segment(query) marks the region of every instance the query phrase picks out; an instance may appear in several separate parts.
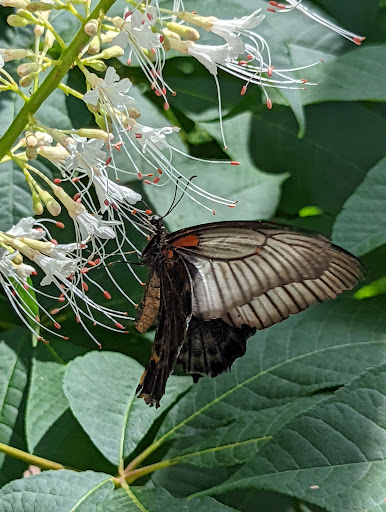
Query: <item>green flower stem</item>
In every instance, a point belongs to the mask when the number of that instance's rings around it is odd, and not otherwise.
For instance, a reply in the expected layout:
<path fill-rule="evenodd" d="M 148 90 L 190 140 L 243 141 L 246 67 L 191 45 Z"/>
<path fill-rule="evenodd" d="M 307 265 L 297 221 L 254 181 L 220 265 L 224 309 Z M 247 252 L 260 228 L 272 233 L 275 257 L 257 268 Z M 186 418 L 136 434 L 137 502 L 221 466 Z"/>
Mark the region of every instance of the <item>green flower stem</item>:
<path fill-rule="evenodd" d="M 28 101 L 22 108 L 0 141 L 0 161 L 8 153 L 19 136 L 26 127 L 31 116 L 33 116 L 46 99 L 59 85 L 63 78 L 72 66 L 81 49 L 88 41 L 89 37 L 84 30 L 84 25 L 89 19 L 98 18 L 100 15 L 100 11 L 107 12 L 114 4 L 116 0 L 100 0 L 98 4 L 87 19 L 82 25 L 71 44 L 63 51 L 60 60 L 61 64 L 54 67 L 36 92 L 32 94 Z"/>
<path fill-rule="evenodd" d="M 68 86 L 66 84 L 60 83 L 58 87 L 67 94 L 70 94 L 75 97 L 81 100 L 83 99 L 83 94 Z"/>
<path fill-rule="evenodd" d="M 0 451 L 12 457 L 23 461 L 30 465 L 35 465 L 43 469 L 49 469 L 53 470 L 66 469 L 63 465 L 56 462 L 33 455 L 13 447 L 0 443 Z"/>

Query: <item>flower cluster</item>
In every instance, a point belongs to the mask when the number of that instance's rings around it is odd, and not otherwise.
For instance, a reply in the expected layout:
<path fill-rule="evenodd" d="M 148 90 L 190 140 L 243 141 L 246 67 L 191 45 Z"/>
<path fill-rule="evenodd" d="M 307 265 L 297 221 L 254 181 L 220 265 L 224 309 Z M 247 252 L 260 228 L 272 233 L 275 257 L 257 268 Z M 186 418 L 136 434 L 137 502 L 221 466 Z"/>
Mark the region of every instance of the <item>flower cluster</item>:
<path fill-rule="evenodd" d="M 0 0 L 0 5 L 17 9 L 6 19 L 11 27 L 33 27 L 34 44 L 29 48 L 0 49 L 0 91 L 13 91 L 25 102 L 27 113 L 23 134 L 19 131 L 14 141 L 5 150 L 0 146 L 0 164 L 11 160 L 18 165 L 30 190 L 34 212 L 39 219 L 25 218 L 8 230 L 0 231 L 0 283 L 6 295 L 29 329 L 40 339 L 44 339 L 41 328 L 63 337 L 57 315 L 68 309 L 95 340 L 90 325 L 98 325 L 126 333 L 125 321 L 130 319 L 128 312 L 106 307 L 112 293 L 100 285 L 94 273 L 98 269 L 108 275 L 114 288 L 119 291 L 130 305 L 135 306 L 135 301 L 113 275 L 109 262 L 118 258 L 142 285 L 127 255 L 140 256 L 140 249 L 133 241 L 133 232 L 148 238 L 154 229 L 148 219 L 152 213 L 142 200 L 142 194 L 126 185 L 135 182 L 134 188 L 141 190 L 142 185 L 162 187 L 168 184 L 179 189 L 199 205 L 213 212 L 213 203 L 234 207 L 236 203 L 205 190 L 176 168 L 172 158 L 177 154 L 191 159 L 172 141 L 179 128 L 174 126 L 153 127 L 140 122 L 140 109 L 130 92 L 133 83 L 127 78 L 121 79 L 115 69 L 105 64 L 108 59 L 121 58 L 140 67 L 156 96 L 162 98 L 165 110 L 169 109 L 170 97 L 176 94 L 164 79 L 164 65 L 168 52 L 192 57 L 205 67 L 213 77 L 217 87 L 220 125 L 222 132 L 221 96 L 218 71 L 222 70 L 242 80 L 241 95 L 246 93 L 249 84 L 261 86 L 268 108 L 273 107 L 268 92 L 270 88 L 304 88 L 307 79 L 298 77 L 298 72 L 315 64 L 306 62 L 301 68 L 281 69 L 273 62 L 268 42 L 258 31 L 266 16 L 259 9 L 243 17 L 228 19 L 185 11 L 182 0 L 175 0 L 170 10 L 156 0 L 128 0 L 129 7 L 119 16 L 111 18 L 101 8 L 90 14 L 90 2 L 82 2 L 85 12 L 77 10 L 78 2 L 66 1 Z M 42 123 L 34 114 L 40 104 L 39 95 L 47 94 L 48 88 L 40 88 L 42 75 L 53 68 L 51 84 L 85 103 L 92 114 L 99 129 L 89 128 L 68 131 Z M 268 13 L 282 13 L 296 10 L 359 45 L 364 38 L 340 28 L 308 9 L 301 0 L 288 0 L 286 4 L 269 2 Z M 71 49 L 55 29 L 54 23 L 58 10 L 70 12 L 82 25 L 79 38 L 85 41 L 74 49 L 71 62 L 67 60 Z M 64 65 L 78 66 L 86 81 L 87 92 L 83 94 L 63 82 L 55 83 L 56 77 Z M 59 215 L 67 216 L 71 229 L 65 229 L 66 243 L 58 243 L 51 235 L 50 227 L 65 228 Z M 53 180 L 38 169 L 40 159 L 46 159 L 58 169 Z M 18 81 L 5 69 L 9 61 L 22 61 L 17 68 Z M 213 35 L 215 45 L 198 42 L 205 32 Z M 118 151 L 125 156 L 125 168 L 119 166 Z M 52 309 L 46 306 L 47 300 L 58 301 L 58 306 Z M 239 165 L 234 161 L 218 161 L 222 165 Z M 101 301 L 87 293 L 92 288 Z M 39 98 L 32 103 L 27 93 Z M 54 45 L 62 51 L 59 59 Z"/>

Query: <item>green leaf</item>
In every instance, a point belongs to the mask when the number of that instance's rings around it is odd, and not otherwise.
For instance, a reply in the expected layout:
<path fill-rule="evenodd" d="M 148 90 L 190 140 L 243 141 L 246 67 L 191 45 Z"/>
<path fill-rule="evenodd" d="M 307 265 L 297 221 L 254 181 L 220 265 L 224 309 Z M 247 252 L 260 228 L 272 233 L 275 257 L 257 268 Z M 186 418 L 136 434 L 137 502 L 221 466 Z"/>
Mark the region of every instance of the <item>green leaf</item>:
<path fill-rule="evenodd" d="M 19 414 L 22 414 L 21 404 L 27 384 L 29 365 L 28 356 L 30 352 L 30 343 L 28 342 L 29 332 L 23 329 L 13 329 L 15 330 L 0 334 L 0 443 L 9 444 L 14 441 L 14 431 Z M 7 481 L 14 476 L 15 471 L 22 471 L 23 464 L 17 462 L 16 466 L 7 469 L 8 460 L 3 453 L 0 453 L 0 484 Z"/>
<path fill-rule="evenodd" d="M 66 371 L 66 365 L 54 362 L 40 361 L 34 358 L 32 366 L 30 385 L 26 414 L 26 434 L 29 451 L 33 453 L 38 443 L 50 428 L 70 406 L 64 394 L 62 388 L 64 375 Z"/>
<path fill-rule="evenodd" d="M 386 337 L 385 299 L 378 298 L 366 301 L 340 300 L 313 308 L 269 329 L 259 332 L 249 341 L 246 354 L 232 366 L 232 372 L 218 376 L 214 379 L 203 378 L 175 405 L 165 419 L 156 437 L 158 445 L 172 441 L 171 454 L 179 462 L 196 464 L 205 468 L 228 464 L 237 464 L 248 458 L 247 442 L 238 446 L 239 440 L 248 441 L 251 454 L 256 453 L 265 441 L 262 437 L 273 435 L 286 422 L 312 405 L 312 400 L 319 401 L 323 396 L 306 399 L 301 397 L 347 383 L 371 365 L 380 363 L 386 355 L 385 349 Z"/>
<path fill-rule="evenodd" d="M 0 163 L 0 229 L 4 231 L 8 230 L 22 218 L 33 215 L 32 202 L 30 190 L 25 181 L 24 176 L 19 166 L 10 161 L 5 163 Z M 3 106 L 0 106 L 3 116 Z"/>
<path fill-rule="evenodd" d="M 327 394 L 319 393 L 311 397 L 300 397 L 281 405 L 272 404 L 255 412 L 244 411 L 244 414 L 230 420 L 228 425 L 194 435 L 182 437 L 174 442 L 167 453 L 167 458 L 176 458 L 180 462 L 208 469 L 218 468 L 224 466 L 234 466 L 242 463 L 253 457 L 271 437 L 273 433 L 280 429 L 284 424 L 319 401 L 326 399 Z"/>
<path fill-rule="evenodd" d="M 333 231 L 333 239 L 335 243 L 342 245 L 348 250 L 357 255 L 362 255 L 378 247 L 386 242 L 386 156 L 382 160 L 371 169 L 363 181 L 344 205 L 342 212 L 338 215 Z"/>
<path fill-rule="evenodd" d="M 229 161 L 223 165 L 199 162 L 180 157 L 174 158 L 173 162 L 177 169 L 182 169 L 185 177 L 196 176 L 192 183 L 209 192 L 238 202 L 235 208 L 231 208 L 208 201 L 203 202 L 209 207 L 209 211 L 197 205 L 185 194 L 179 206 L 168 215 L 166 221 L 172 231 L 193 223 L 197 224 L 206 222 L 226 220 L 247 220 L 266 219 L 273 216 L 277 207 L 280 197 L 281 185 L 287 178 L 289 174 L 270 174 L 261 172 L 253 163 L 248 155 L 248 141 L 251 131 L 251 115 L 246 113 L 224 121 L 224 128 L 226 140 L 231 144 L 229 155 L 230 159 L 238 157 L 241 166 L 229 165 Z M 159 212 L 167 211 L 172 201 L 174 191 L 172 187 L 167 188 L 149 187 L 145 190 L 152 203 L 156 205 Z M 201 125 L 215 138 L 221 142 L 219 123 Z M 237 146 L 233 145 L 234 133 L 238 134 Z M 212 208 L 217 212 L 213 218 Z"/>
<path fill-rule="evenodd" d="M 170 377 L 161 408 L 157 409 L 148 407 L 143 401 L 136 398 L 135 391 L 142 373 L 143 369 L 136 361 L 121 354 L 110 352 L 92 352 L 76 359 L 69 364 L 64 383 L 64 391 L 74 414 L 95 445 L 112 464 L 119 465 L 136 448 L 139 442 L 147 433 L 155 419 L 182 393 L 191 385 L 191 379 L 186 377 Z"/>
<path fill-rule="evenodd" d="M 226 482 L 216 488 L 205 491 L 210 494 L 217 494 L 229 490 L 253 487 L 280 491 L 337 512 L 351 512 L 355 510 L 366 510 L 379 511 L 384 510 L 384 497 L 386 466 L 386 419 L 384 413 L 386 406 L 386 365 L 371 369 L 336 392 L 335 396 L 316 406 L 286 425 L 260 453 L 237 472 Z"/>
<path fill-rule="evenodd" d="M 307 134 L 301 141 L 297 137 L 297 126 L 287 111 L 255 112 L 249 142 L 249 148 L 253 160 L 261 169 L 276 172 L 288 171 L 292 176 L 284 183 L 279 209 L 280 215 L 295 216 L 302 207 L 311 205 L 316 206 L 330 215 L 336 215 L 341 209 L 343 204 L 361 182 L 367 172 L 384 154 L 384 142 L 386 135 L 386 122 L 377 112 L 360 105 L 346 102 L 342 103 L 314 105 L 307 107 Z"/>
<path fill-rule="evenodd" d="M 366 45 L 360 48 L 355 48 L 351 51 L 333 60 L 306 72 L 308 80 L 320 82 L 318 87 L 308 87 L 306 94 L 302 95 L 303 105 L 324 101 L 354 101 L 358 100 L 379 101 L 386 101 L 386 92 L 383 86 L 386 80 L 386 45 Z M 375 75 L 377 79 L 373 80 Z"/>
<path fill-rule="evenodd" d="M 34 510 L 41 512 L 96 512 L 96 505 L 102 501 L 112 492 L 113 486 L 112 477 L 106 474 L 89 471 L 83 472 L 78 472 L 66 470 L 47 471 L 34 476 L 13 481 L 5 486 L 0 490 L 0 509 L 4 512 L 30 512 Z"/>
<path fill-rule="evenodd" d="M 126 489 L 121 489 L 113 493 L 113 497 L 104 501 L 97 506 L 96 512 L 173 512 L 232 512 L 234 509 L 220 503 L 212 498 L 207 497 L 189 500 L 175 498 L 163 488 L 146 489 L 137 487 L 129 487 Z"/>

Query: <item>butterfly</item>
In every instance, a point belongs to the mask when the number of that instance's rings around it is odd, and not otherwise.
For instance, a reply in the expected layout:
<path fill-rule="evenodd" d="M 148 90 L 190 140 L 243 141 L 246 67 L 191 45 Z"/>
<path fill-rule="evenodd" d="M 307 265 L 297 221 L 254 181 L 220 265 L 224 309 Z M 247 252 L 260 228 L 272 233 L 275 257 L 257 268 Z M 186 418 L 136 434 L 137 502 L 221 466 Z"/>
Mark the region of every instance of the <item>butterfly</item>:
<path fill-rule="evenodd" d="M 194 226 L 168 234 L 160 218 L 155 216 L 151 220 L 155 232 L 142 253 L 141 263 L 151 268 L 136 323 L 137 331 L 146 332 L 158 318 L 155 338 L 148 364 L 141 378 L 136 392 L 148 405 L 159 407 L 159 401 L 164 394 L 167 380 L 177 363 L 182 365 L 183 371 L 192 376 L 195 383 L 203 375 L 214 377 L 230 368 L 234 361 L 246 353 L 246 340 L 258 330 L 267 328 L 313 305 L 335 297 L 343 291 L 354 287 L 363 274 L 363 266 L 357 258 L 321 235 L 294 231 L 286 226 L 270 222 L 250 221 L 226 221 Z"/>

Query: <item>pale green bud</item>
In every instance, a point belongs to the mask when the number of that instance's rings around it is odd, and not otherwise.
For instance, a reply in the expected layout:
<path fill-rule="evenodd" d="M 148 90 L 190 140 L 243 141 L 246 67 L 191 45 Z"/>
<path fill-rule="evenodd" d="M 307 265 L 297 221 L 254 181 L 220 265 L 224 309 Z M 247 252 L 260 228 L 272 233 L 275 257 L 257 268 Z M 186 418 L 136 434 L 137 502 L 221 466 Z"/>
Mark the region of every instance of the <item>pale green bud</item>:
<path fill-rule="evenodd" d="M 39 195 L 35 190 L 32 194 L 32 200 L 34 213 L 37 215 L 41 215 L 44 211 L 44 207 Z"/>
<path fill-rule="evenodd" d="M 46 207 L 50 214 L 54 216 L 58 216 L 61 212 L 61 207 L 59 203 L 52 197 L 50 193 L 44 190 L 40 189 L 38 190 L 40 198 L 46 206 Z"/>
<path fill-rule="evenodd" d="M 92 55 L 98 54 L 100 50 L 100 39 L 98 36 L 94 36 L 90 42 L 88 49 L 88 53 Z"/>
<path fill-rule="evenodd" d="M 29 25 L 31 22 L 25 19 L 20 17 L 17 15 L 9 15 L 7 18 L 7 23 L 12 27 L 21 27 Z"/>
<path fill-rule="evenodd" d="M 102 51 L 99 57 L 103 59 L 108 59 L 121 56 L 125 53 L 122 47 L 116 45 Z"/>
<path fill-rule="evenodd" d="M 200 36 L 199 32 L 195 29 L 194 28 L 172 22 L 171 22 L 167 24 L 167 28 L 171 31 L 177 34 L 187 40 L 196 41 L 200 38 Z"/>
<path fill-rule="evenodd" d="M 85 24 L 84 29 L 85 33 L 90 36 L 94 36 L 97 33 L 99 24 L 97 19 L 91 19 Z"/>
<path fill-rule="evenodd" d="M 97 60 L 87 60 L 86 65 L 96 70 L 97 71 L 102 72 L 106 71 L 107 67 L 107 65 L 101 60 L 95 59 Z"/>

